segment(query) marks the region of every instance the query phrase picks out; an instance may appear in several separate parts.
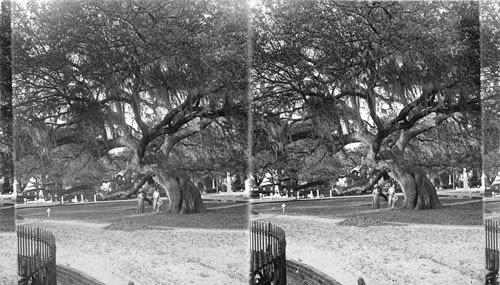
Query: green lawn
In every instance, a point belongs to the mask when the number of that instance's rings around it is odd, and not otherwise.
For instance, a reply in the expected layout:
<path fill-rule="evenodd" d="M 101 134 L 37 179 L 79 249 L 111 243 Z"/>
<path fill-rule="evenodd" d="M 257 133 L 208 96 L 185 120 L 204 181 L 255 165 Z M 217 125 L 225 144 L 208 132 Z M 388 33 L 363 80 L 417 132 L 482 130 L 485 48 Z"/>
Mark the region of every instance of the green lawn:
<path fill-rule="evenodd" d="M 351 198 L 313 201 L 315 200 L 292 201 L 286 203 L 285 211 L 287 215 L 301 215 L 316 216 L 324 218 L 346 218 L 350 220 L 360 220 L 370 224 L 382 224 L 383 222 L 406 223 L 431 224 L 454 225 L 483 225 L 483 208 L 481 200 L 442 198 L 440 200 L 443 205 L 442 209 L 416 211 L 403 209 L 387 209 L 387 203 L 381 198 L 381 209 L 377 210 L 371 210 L 371 196 L 359 198 Z M 253 205 L 253 210 L 262 213 L 282 213 L 281 203 L 274 203 L 272 204 L 259 204 Z M 459 203 L 470 202 L 465 204 Z"/>
<path fill-rule="evenodd" d="M 130 230 L 137 229 L 147 229 L 152 227 L 162 227 L 166 228 L 171 227 L 206 228 L 235 229 L 243 229 L 247 228 L 248 214 L 248 205 L 243 204 L 225 203 L 206 202 L 205 204 L 207 211 L 202 213 L 182 215 L 178 215 L 162 213 L 152 213 L 152 206 L 146 205 L 146 213 L 141 215 L 136 215 L 136 201 L 126 201 L 121 202 L 73 205 L 69 206 L 52 206 L 50 219 L 61 220 L 74 220 L 78 221 L 111 224 L 110 229 Z M 47 219 L 47 207 L 38 207 L 36 208 L 17 209 L 17 214 L 23 218 L 38 219 Z"/>
<path fill-rule="evenodd" d="M 87 204 L 67 206 L 52 206 L 50 219 L 61 220 L 74 220 L 88 222 L 112 224 L 109 228 L 114 229 L 129 230 L 156 227 L 164 228 L 175 227 L 226 229 L 246 229 L 248 225 L 248 205 L 229 203 L 206 202 L 207 212 L 197 214 L 177 215 L 162 213 L 151 213 L 152 207 L 147 205 L 145 214 L 135 215 L 136 205 L 134 200 L 120 202 L 97 204 Z M 386 202 L 382 199 L 380 210 L 371 210 L 371 196 L 367 197 L 325 200 L 307 200 L 286 202 L 286 215 L 299 215 L 316 216 L 326 218 L 348 218 L 348 224 L 358 225 L 363 224 L 382 224 L 386 222 L 455 225 L 483 225 L 483 209 L 481 200 L 459 199 L 441 199 L 443 209 L 417 211 L 398 209 L 386 209 Z M 39 219 L 47 219 L 47 207 L 36 207 L 38 208 L 17 209 L 17 215 L 24 218 Z M 270 213 L 281 214 L 282 210 L 281 203 L 252 204 L 252 209 L 260 213 Z M 1 230 L 14 230 L 13 218 L 2 218 L 0 226 Z M 2 213 L 2 217 L 13 217 L 13 213 Z M 464 204 L 457 203 L 472 202 Z"/>
<path fill-rule="evenodd" d="M 131 217 L 121 218 L 115 221 L 109 228 L 114 229 L 125 230 L 142 229 L 158 227 L 163 228 L 180 227 L 195 228 L 218 229 L 246 229 L 248 226 L 248 205 L 241 205 L 237 207 L 218 209 L 208 209 L 207 212 L 183 215 L 176 215 L 161 213 L 152 213 L 141 215 L 136 215 Z"/>

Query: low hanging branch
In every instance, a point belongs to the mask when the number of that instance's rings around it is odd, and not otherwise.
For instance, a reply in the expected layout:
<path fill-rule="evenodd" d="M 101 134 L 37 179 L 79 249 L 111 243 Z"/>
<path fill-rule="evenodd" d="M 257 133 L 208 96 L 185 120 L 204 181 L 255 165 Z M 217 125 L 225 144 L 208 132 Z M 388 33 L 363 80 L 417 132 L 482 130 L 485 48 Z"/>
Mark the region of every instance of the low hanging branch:
<path fill-rule="evenodd" d="M 130 190 L 126 196 L 129 198 L 133 195 L 137 193 L 147 182 L 151 183 L 152 179 L 152 175 L 145 175 L 136 185 L 132 190 Z"/>
<path fill-rule="evenodd" d="M 388 175 L 389 174 L 385 171 L 380 171 L 374 176 L 366 180 L 364 180 L 360 181 L 349 187 L 342 192 L 344 194 L 350 194 L 355 192 L 360 191 L 363 193 L 365 193 L 371 189 L 377 184 L 379 180 Z"/>

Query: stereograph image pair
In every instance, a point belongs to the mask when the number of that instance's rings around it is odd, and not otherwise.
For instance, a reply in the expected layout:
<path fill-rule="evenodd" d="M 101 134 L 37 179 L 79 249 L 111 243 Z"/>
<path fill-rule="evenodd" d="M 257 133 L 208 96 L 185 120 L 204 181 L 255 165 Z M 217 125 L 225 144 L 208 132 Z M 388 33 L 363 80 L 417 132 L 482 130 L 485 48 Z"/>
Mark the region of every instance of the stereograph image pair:
<path fill-rule="evenodd" d="M 440 284 L 498 284 L 499 257 L 498 242 L 500 213 L 499 82 L 500 8 L 497 2 L 360 1 L 264 0 L 243 1 L 229 0 L 40 0 L 36 1 L 1 1 L 0 34 L 1 126 L 0 284 Z"/>

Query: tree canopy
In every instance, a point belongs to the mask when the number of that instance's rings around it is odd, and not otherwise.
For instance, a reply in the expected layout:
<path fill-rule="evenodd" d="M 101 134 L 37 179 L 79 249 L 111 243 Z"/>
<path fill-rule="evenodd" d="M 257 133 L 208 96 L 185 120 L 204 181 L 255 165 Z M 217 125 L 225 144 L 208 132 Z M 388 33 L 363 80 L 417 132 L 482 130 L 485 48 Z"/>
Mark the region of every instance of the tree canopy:
<path fill-rule="evenodd" d="M 500 119 L 500 108 L 498 95 L 500 90 L 500 8 L 498 4 L 493 2 L 485 2 L 481 4 L 481 72 L 482 88 L 483 126 L 483 168 L 490 178 L 494 179 L 500 171 L 500 143 L 500 129 L 499 125 Z"/>
<path fill-rule="evenodd" d="M 442 154 L 447 156 L 445 164 L 451 164 L 457 154 L 465 150 L 469 161 L 471 156 L 479 157 L 480 140 L 480 59 L 480 44 L 478 4 L 471 2 L 428 3 L 424 2 L 347 2 L 325 1 L 265 1 L 256 8 L 254 24 L 255 33 L 254 54 L 255 83 L 254 116 L 259 118 L 273 143 L 276 161 L 300 158 L 302 166 L 308 159 L 307 167 L 314 167 L 328 160 L 337 173 L 353 168 L 364 169 L 375 178 L 382 171 L 388 171 L 402 184 L 409 183 L 406 188 L 411 188 L 409 180 L 423 175 L 417 168 L 426 164 L 431 159 L 436 162 L 435 146 L 446 142 L 450 149 Z M 407 190 L 407 208 L 433 207 L 423 193 Z M 452 137 L 440 135 L 442 130 L 457 136 Z"/>
<path fill-rule="evenodd" d="M 5 178 L 4 185 L 9 186 L 14 175 L 13 159 L 12 155 L 13 145 L 12 141 L 13 135 L 12 122 L 13 122 L 12 99 L 12 63 L 11 40 L 11 7 L 10 2 L 4 1 L 1 3 L 0 18 L 0 176 Z M 11 189 L 3 189 L 8 187 L 3 187 L 0 189 L 0 193 Z"/>
<path fill-rule="evenodd" d="M 245 6 L 234 1 L 82 1 L 31 2 L 17 8 L 14 23 L 15 31 L 14 36 L 16 68 L 15 79 L 17 120 L 46 134 L 40 146 L 45 146 L 48 155 L 52 149 L 71 143 L 88 146 L 94 160 L 104 158 L 109 150 L 119 147 L 129 148 L 126 167 L 140 173 L 150 173 L 160 180 L 159 176 L 183 176 L 176 171 L 183 168 L 179 163 L 186 159 L 186 144 L 194 144 L 202 138 L 197 133 L 210 129 L 207 133 L 220 137 L 225 131 L 236 137 L 245 114 L 244 109 L 247 79 Z M 242 147 L 233 143 L 236 152 Z M 33 138 L 36 132 L 26 133 Z"/>
<path fill-rule="evenodd" d="M 16 109 L 20 131 L 17 164 L 27 166 L 44 165 L 57 172 L 55 165 L 88 169 L 87 179 L 101 179 L 106 171 L 93 171 L 95 165 L 116 165 L 112 172 L 125 168 L 167 183 L 171 177 L 180 178 L 179 170 L 218 172 L 244 168 L 245 130 L 250 126 L 251 145 L 248 149 L 256 169 L 264 171 L 284 171 L 289 175 L 307 180 L 341 177 L 355 171 L 367 180 L 357 188 L 366 191 L 384 173 L 389 173 L 404 187 L 408 208 L 431 208 L 439 204 L 434 190 L 425 173 L 465 167 L 480 168 L 481 129 L 480 78 L 480 34 L 495 34 L 489 30 L 479 31 L 479 4 L 474 2 L 363 2 L 263 0 L 249 13 L 245 4 L 227 0 L 173 1 L 81 1 L 30 2 L 16 7 L 14 25 Z M 110 149 L 127 148 L 120 159 L 110 157 Z M 71 163 L 57 163 L 54 152 L 73 159 Z M 250 111 L 246 98 L 250 83 L 253 96 Z M 250 33 L 247 26 L 250 15 L 252 22 Z M 75 180 L 69 176 L 60 181 Z M 484 47 L 495 45 L 493 40 Z"/>

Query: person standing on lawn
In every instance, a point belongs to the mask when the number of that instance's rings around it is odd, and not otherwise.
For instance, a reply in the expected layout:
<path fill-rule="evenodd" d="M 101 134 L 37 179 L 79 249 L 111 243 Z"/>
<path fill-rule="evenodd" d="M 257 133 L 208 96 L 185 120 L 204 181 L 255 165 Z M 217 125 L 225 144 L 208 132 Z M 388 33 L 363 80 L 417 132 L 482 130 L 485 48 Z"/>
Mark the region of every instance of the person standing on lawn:
<path fill-rule="evenodd" d="M 392 200 L 392 206 L 390 207 L 394 208 L 397 200 L 398 200 L 398 197 L 395 193 Z"/>
<path fill-rule="evenodd" d="M 158 212 L 160 210 L 160 206 L 159 202 L 160 198 L 160 193 L 158 189 L 159 188 L 155 188 L 155 190 L 153 194 L 153 211 Z"/>
<path fill-rule="evenodd" d="M 139 190 L 139 195 L 138 193 L 137 197 L 138 202 L 137 209 L 136 213 L 139 214 L 144 213 L 144 199 L 145 195 L 142 190 Z"/>
<path fill-rule="evenodd" d="M 375 188 L 372 193 L 373 194 L 372 209 L 379 209 L 380 205 L 380 190 L 379 188 Z"/>
<path fill-rule="evenodd" d="M 391 183 L 388 189 L 388 207 L 392 208 L 394 207 L 395 199 L 394 201 L 395 193 L 395 187 L 393 183 Z"/>

